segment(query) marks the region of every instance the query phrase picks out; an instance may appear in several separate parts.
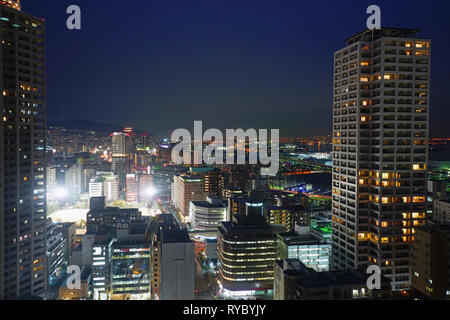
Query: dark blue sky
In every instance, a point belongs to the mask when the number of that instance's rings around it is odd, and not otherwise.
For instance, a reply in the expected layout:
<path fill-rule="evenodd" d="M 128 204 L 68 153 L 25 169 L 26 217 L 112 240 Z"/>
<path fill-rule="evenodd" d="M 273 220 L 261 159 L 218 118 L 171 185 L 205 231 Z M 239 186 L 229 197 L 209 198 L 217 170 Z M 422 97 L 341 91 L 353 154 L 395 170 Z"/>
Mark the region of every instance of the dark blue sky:
<path fill-rule="evenodd" d="M 423 30 L 422 36 L 432 38 L 432 80 L 431 133 L 436 136 L 450 135 L 450 88 L 450 38 L 449 1 L 392 1 L 209 0 L 56 0 L 22 0 L 23 11 L 47 19 L 47 74 L 48 120 L 89 120 L 134 126 L 158 134 L 166 134 L 169 130 L 182 127 L 191 128 L 194 120 L 203 120 L 206 128 L 280 128 L 282 136 L 297 135 L 330 134 L 331 130 L 333 52 L 343 46 L 345 39 L 365 29 L 367 6 L 375 3 L 382 8 L 382 26 L 416 28 Z M 73 3 L 82 8 L 82 31 L 69 31 L 66 27 L 66 8 Z"/>

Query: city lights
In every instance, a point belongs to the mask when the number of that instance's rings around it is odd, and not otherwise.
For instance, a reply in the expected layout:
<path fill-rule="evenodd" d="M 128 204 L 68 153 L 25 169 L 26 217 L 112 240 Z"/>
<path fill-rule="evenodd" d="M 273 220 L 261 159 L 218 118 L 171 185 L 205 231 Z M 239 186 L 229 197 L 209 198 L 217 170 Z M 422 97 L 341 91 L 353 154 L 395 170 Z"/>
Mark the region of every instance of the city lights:
<path fill-rule="evenodd" d="M 186 1 L 139 1 L 139 5 L 121 1 L 95 1 L 55 5 L 54 0 L 0 0 L 0 283 L 0 300 L 20 301 L 11 314 L 21 316 L 28 300 L 33 302 L 30 312 L 48 317 L 67 317 L 68 308 L 56 314 L 50 306 L 40 313 L 33 301 L 103 301 L 153 300 L 151 307 L 126 304 L 125 317 L 148 316 L 148 311 L 170 319 L 210 317 L 216 319 L 289 317 L 284 309 L 292 304 L 294 317 L 303 316 L 308 301 L 353 300 L 392 300 L 404 319 L 411 305 L 401 307 L 402 301 L 450 300 L 450 172 L 449 79 L 450 71 L 448 2 L 388 1 L 372 6 L 312 1 L 208 1 L 207 5 Z M 330 307 L 314 304 L 314 312 L 340 309 L 334 304 Z M 116 304 L 97 308 L 103 318 Z M 352 308 L 348 307 L 348 316 L 366 317 Z M 74 316 L 95 316 L 80 309 L 73 311 Z M 268 303 L 272 300 L 295 300 L 299 303 Z M 381 306 L 378 318 L 392 315 Z"/>

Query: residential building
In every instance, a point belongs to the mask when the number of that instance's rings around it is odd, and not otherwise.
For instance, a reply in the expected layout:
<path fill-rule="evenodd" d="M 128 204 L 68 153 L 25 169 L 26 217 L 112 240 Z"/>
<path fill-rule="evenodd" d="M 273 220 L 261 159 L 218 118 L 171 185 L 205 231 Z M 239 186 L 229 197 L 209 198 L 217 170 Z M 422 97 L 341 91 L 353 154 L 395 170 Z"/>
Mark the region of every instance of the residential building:
<path fill-rule="evenodd" d="M 333 238 L 331 264 L 334 269 L 364 269 L 373 264 L 378 265 L 386 276 L 391 279 L 394 290 L 408 290 L 410 283 L 410 268 L 409 245 L 414 239 L 415 229 L 424 224 L 427 217 L 427 177 L 430 82 L 430 62 L 431 40 L 418 37 L 418 30 L 391 28 L 382 28 L 362 32 L 346 40 L 346 46 L 334 53 L 333 181 Z"/>
<path fill-rule="evenodd" d="M 18 0 L 0 1 L 0 40 L 2 44 L 0 48 L 0 84 L 2 93 L 0 97 L 0 177 L 0 257 L 0 300 L 10 300 L 35 297 L 46 290 L 48 282 L 46 264 L 46 146 L 46 36 L 44 20 L 22 11 Z"/>

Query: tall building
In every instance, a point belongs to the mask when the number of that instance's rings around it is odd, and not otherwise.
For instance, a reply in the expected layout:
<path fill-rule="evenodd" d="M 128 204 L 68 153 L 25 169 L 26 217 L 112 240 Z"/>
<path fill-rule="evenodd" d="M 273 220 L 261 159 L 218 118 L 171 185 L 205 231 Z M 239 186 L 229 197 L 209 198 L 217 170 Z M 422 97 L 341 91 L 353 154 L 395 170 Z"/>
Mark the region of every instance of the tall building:
<path fill-rule="evenodd" d="M 45 25 L 42 19 L 20 11 L 20 1 L 0 1 L 0 38 L 1 43 L 0 52 L 1 67 L 0 72 L 0 84 L 2 92 L 0 98 L 0 179 L 0 299 L 14 299 L 32 297 L 44 291 L 47 286 L 46 255 L 46 189 L 45 184 L 46 176 L 46 145 L 45 138 L 46 128 Z"/>
<path fill-rule="evenodd" d="M 57 185 L 56 176 L 56 167 L 52 166 L 50 166 L 46 168 L 46 177 L 47 201 L 54 201 L 56 198 Z"/>
<path fill-rule="evenodd" d="M 224 177 L 221 171 L 217 169 L 210 171 L 205 174 L 205 184 L 204 182 L 205 189 L 205 193 L 211 196 L 221 196 L 224 188 Z"/>
<path fill-rule="evenodd" d="M 139 201 L 138 200 L 138 182 L 135 174 L 127 174 L 126 177 L 126 201 L 131 203 Z"/>
<path fill-rule="evenodd" d="M 413 241 L 416 227 L 424 224 L 426 217 L 427 176 L 430 73 L 430 40 L 418 38 L 418 30 L 390 28 L 383 28 L 379 30 L 367 30 L 348 39 L 345 47 L 334 54 L 333 198 L 333 238 L 331 264 L 337 269 L 364 268 L 371 264 L 381 266 L 382 274 L 392 279 L 393 290 L 408 289 L 410 280 L 409 242 Z"/>
<path fill-rule="evenodd" d="M 139 177 L 139 184 L 138 188 L 139 192 L 138 191 L 139 197 L 138 201 L 149 201 L 154 196 L 157 191 L 154 187 L 153 180 L 153 176 L 148 174 L 141 174 Z"/>
<path fill-rule="evenodd" d="M 127 158 L 128 154 L 127 149 L 128 144 L 127 141 L 127 134 L 119 132 L 111 133 L 112 145 L 112 163 L 111 170 L 118 176 L 119 182 L 119 188 L 122 192 L 126 186 L 127 162 Z"/>

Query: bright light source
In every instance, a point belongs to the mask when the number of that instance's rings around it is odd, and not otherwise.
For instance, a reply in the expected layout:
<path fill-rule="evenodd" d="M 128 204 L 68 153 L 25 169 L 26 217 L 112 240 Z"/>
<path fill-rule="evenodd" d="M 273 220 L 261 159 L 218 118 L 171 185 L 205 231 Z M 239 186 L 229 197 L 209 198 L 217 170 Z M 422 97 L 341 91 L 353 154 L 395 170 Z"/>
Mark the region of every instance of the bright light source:
<path fill-rule="evenodd" d="M 58 199 L 63 199 L 67 197 L 68 196 L 68 192 L 67 189 L 63 188 L 57 188 L 55 192 L 55 197 Z"/>
<path fill-rule="evenodd" d="M 145 194 L 150 197 L 151 197 L 157 194 L 157 190 L 153 187 L 150 187 L 145 190 Z"/>

